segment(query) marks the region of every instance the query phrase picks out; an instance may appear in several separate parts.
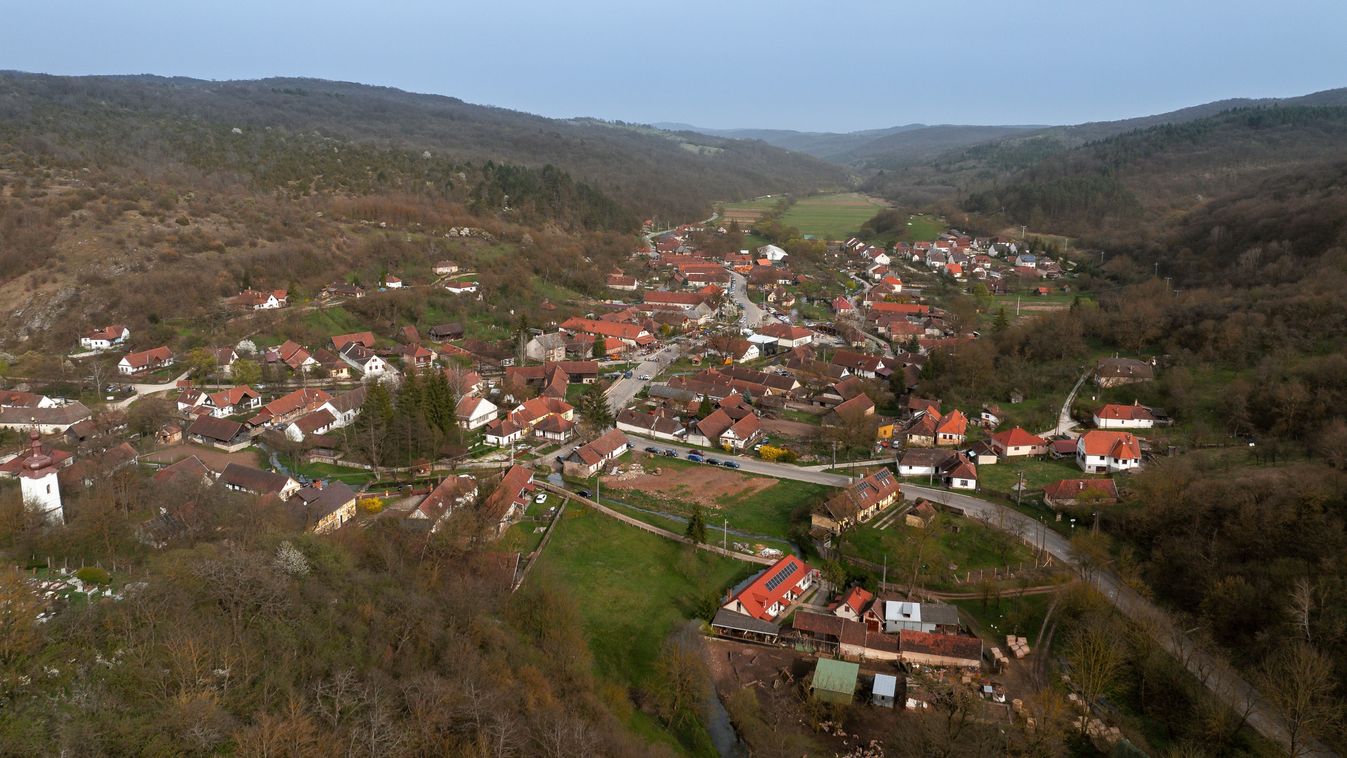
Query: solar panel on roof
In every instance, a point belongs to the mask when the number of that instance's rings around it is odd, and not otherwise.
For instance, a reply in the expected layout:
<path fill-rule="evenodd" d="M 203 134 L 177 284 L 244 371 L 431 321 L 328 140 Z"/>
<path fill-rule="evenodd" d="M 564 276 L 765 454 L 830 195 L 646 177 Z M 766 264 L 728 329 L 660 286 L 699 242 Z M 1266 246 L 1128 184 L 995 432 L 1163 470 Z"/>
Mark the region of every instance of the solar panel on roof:
<path fill-rule="evenodd" d="M 786 566 L 774 576 L 770 578 L 766 584 L 767 590 L 772 591 L 778 586 L 792 575 L 797 569 L 796 564 L 792 563 Z"/>

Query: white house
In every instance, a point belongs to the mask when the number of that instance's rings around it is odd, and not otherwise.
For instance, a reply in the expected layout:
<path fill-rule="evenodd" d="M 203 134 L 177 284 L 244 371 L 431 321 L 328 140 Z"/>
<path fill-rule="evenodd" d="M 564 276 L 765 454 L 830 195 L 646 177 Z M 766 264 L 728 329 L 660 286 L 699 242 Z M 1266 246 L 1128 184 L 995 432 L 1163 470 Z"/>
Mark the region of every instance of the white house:
<path fill-rule="evenodd" d="M 499 408 L 489 400 L 474 396 L 465 396 L 458 402 L 455 413 L 459 426 L 464 429 L 471 430 L 483 427 L 496 418 Z"/>
<path fill-rule="evenodd" d="M 1139 439 L 1129 432 L 1121 431 L 1092 430 L 1083 434 L 1077 439 L 1076 458 L 1078 466 L 1087 473 L 1113 473 L 1135 469 L 1141 465 L 1141 451 Z"/>
<path fill-rule="evenodd" d="M 80 339 L 81 347 L 88 350 L 105 350 L 126 341 L 130 335 L 129 329 L 122 325 L 111 325 L 103 328 L 93 330 L 84 334 Z"/>
<path fill-rule="evenodd" d="M 385 287 L 388 289 L 401 289 L 403 286 L 403 281 L 398 277 L 390 274 L 385 277 Z"/>
<path fill-rule="evenodd" d="M 773 244 L 770 244 L 757 248 L 757 257 L 761 259 L 764 258 L 773 262 L 777 262 L 785 259 L 789 254 L 781 248 Z"/>
<path fill-rule="evenodd" d="M 446 290 L 453 294 L 466 294 L 478 292 L 478 283 L 475 281 L 456 281 L 446 283 L 444 286 Z"/>
<path fill-rule="evenodd" d="M 383 376 L 391 371 L 391 367 L 380 357 L 356 341 L 344 345 L 339 354 L 344 362 L 361 372 L 365 379 L 378 378 Z"/>
<path fill-rule="evenodd" d="M 1150 408 L 1135 403 L 1131 405 L 1115 404 L 1106 404 L 1093 413 L 1093 424 L 1100 429 L 1146 429 L 1153 428 L 1155 424 L 1155 418 Z"/>

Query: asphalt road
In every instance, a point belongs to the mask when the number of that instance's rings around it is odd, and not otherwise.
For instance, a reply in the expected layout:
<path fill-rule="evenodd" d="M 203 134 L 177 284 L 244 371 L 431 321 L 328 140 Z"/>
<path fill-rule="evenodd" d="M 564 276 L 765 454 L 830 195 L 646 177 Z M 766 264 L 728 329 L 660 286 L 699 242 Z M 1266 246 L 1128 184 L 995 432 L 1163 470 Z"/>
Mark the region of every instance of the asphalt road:
<path fill-rule="evenodd" d="M 747 294 L 746 287 L 746 278 L 741 274 L 731 271 L 731 287 L 729 293 L 739 308 L 747 328 L 754 328 L 769 318 L 767 312 L 751 301 Z"/>
<path fill-rule="evenodd" d="M 109 406 L 112 408 L 125 409 L 138 399 L 143 396 L 177 389 L 177 382 L 187 378 L 191 370 L 185 371 L 174 379 L 162 384 L 131 384 L 134 394 Z"/>
<path fill-rule="evenodd" d="M 663 348 L 649 357 L 632 370 L 632 377 L 620 379 L 613 383 L 606 392 L 610 407 L 615 414 L 622 410 L 631 400 L 661 372 L 677 359 L 681 352 L 681 347 L 675 343 Z M 651 376 L 652 380 L 641 380 L 640 376 Z"/>
<path fill-rule="evenodd" d="M 714 453 L 703 450 L 661 440 L 652 440 L 629 433 L 634 448 L 641 450 L 650 445 L 661 450 L 671 449 L 677 452 L 679 456 L 685 458 L 688 453 L 693 452 L 723 460 L 732 460 L 740 464 L 740 468 L 743 472 L 830 486 L 845 486 L 853 480 L 848 476 L 806 469 L 791 465 L 764 461 L 758 459 L 726 453 Z"/>
<path fill-rule="evenodd" d="M 1150 634 L 1160 647 L 1168 652 L 1215 695 L 1238 713 L 1249 711 L 1248 724 L 1265 737 L 1289 749 L 1289 741 L 1284 724 L 1258 692 L 1224 660 L 1200 651 L 1186 633 L 1179 629 L 1165 612 L 1127 586 L 1112 572 L 1096 570 L 1082 573 L 1123 614 L 1137 623 Z M 1067 539 L 1035 519 L 1011 508 L 967 495 L 903 483 L 904 497 L 919 496 L 957 509 L 994 527 L 1014 534 L 1030 544 L 1036 544 L 1064 564 L 1080 568 L 1079 562 Z M 1334 754 L 1319 744 L 1301 751 L 1301 755 L 1330 756 Z"/>
<path fill-rule="evenodd" d="M 1061 407 L 1056 427 L 1040 435 L 1046 437 L 1058 434 L 1067 434 L 1071 436 L 1076 436 L 1069 431 L 1074 428 L 1076 424 L 1070 413 L 1073 402 L 1084 383 L 1092 373 L 1090 369 L 1086 369 L 1072 389 Z"/>

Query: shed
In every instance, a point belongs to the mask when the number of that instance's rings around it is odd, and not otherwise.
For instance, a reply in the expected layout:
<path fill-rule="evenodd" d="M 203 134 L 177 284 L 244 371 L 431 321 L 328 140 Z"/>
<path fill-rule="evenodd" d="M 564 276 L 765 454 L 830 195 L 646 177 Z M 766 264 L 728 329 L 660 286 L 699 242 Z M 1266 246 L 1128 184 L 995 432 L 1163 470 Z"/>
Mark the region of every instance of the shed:
<path fill-rule="evenodd" d="M 817 662 L 811 686 L 811 690 L 815 698 L 822 701 L 843 704 L 848 704 L 852 702 L 859 673 L 859 664 L 855 663 L 824 658 L 820 658 Z"/>
<path fill-rule="evenodd" d="M 885 674 L 875 674 L 872 690 L 872 704 L 888 708 L 894 708 L 896 704 L 897 680 L 896 676 Z"/>

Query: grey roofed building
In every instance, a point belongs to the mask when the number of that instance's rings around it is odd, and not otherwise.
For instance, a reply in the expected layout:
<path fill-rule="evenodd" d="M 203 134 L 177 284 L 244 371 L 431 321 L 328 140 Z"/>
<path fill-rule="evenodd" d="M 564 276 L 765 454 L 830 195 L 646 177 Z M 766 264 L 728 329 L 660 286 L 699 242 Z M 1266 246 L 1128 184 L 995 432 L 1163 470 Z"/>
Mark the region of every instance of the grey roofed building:
<path fill-rule="evenodd" d="M 775 623 L 762 620 L 721 607 L 717 612 L 712 621 L 712 628 L 719 630 L 723 630 L 733 633 L 737 636 L 748 634 L 764 636 L 774 639 L 780 635 L 780 625 Z"/>
<path fill-rule="evenodd" d="M 256 494 L 282 494 L 296 482 L 285 475 L 230 462 L 224 469 L 219 480 L 228 489 Z"/>
<path fill-rule="evenodd" d="M 696 393 L 688 390 L 670 387 L 666 384 L 651 384 L 649 387 L 649 396 L 655 398 L 679 400 L 685 402 L 690 402 L 696 400 L 698 396 Z"/>
<path fill-rule="evenodd" d="M 61 406 L 49 407 L 0 407 L 0 428 L 26 429 L 36 426 L 43 434 L 63 433 L 75 424 L 91 417 L 91 411 L 80 402 L 76 401 Z"/>

